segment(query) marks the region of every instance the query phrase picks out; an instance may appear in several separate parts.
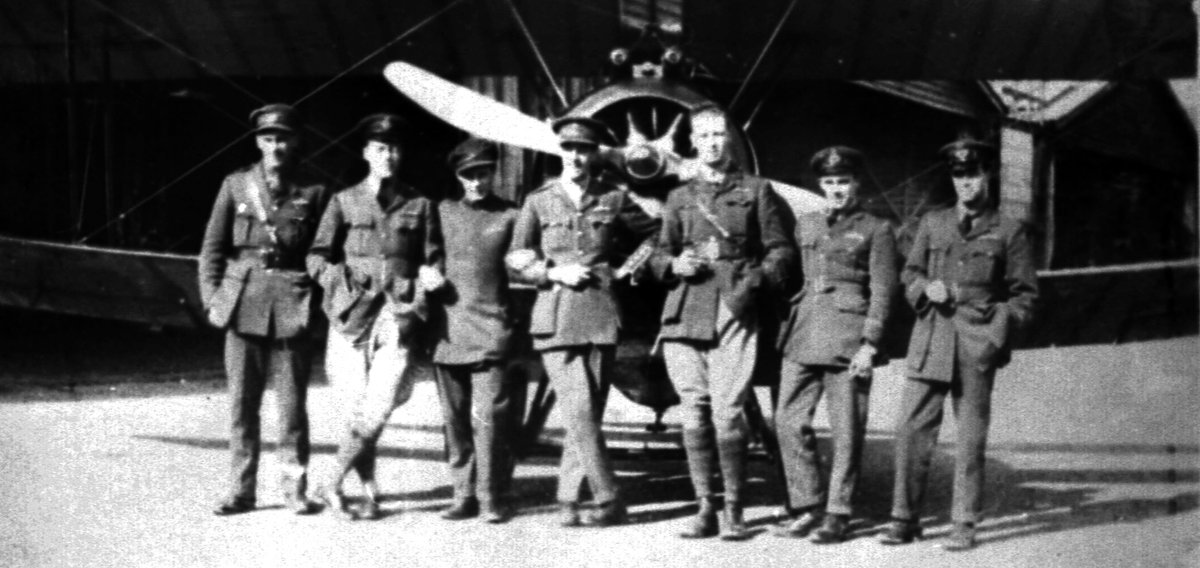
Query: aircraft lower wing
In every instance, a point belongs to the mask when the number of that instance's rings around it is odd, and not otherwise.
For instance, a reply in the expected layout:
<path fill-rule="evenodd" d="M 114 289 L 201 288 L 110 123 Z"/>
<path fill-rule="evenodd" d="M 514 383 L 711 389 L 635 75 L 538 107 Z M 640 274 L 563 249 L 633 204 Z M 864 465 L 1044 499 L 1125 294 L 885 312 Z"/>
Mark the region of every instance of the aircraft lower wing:
<path fill-rule="evenodd" d="M 4 306 L 142 323 L 160 327 L 206 328 L 200 303 L 197 278 L 197 258 L 190 256 L 91 247 L 0 237 L 0 306 Z"/>

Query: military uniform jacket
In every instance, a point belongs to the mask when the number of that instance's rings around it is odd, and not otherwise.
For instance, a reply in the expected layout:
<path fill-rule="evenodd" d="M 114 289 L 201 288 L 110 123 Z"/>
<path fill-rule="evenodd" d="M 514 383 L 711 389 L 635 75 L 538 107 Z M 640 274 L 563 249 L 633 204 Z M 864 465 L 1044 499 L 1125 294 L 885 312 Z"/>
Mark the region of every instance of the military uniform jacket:
<path fill-rule="evenodd" d="M 474 203 L 463 201 L 442 201 L 438 208 L 445 250 L 445 286 L 430 299 L 436 315 L 434 331 L 437 338 L 433 361 L 442 364 L 468 364 L 504 359 L 511 335 L 508 294 L 509 283 L 504 258 L 511 242 L 518 211 L 512 203 L 492 194 Z"/>
<path fill-rule="evenodd" d="M 659 221 L 650 217 L 628 197 L 626 191 L 601 180 L 592 180 L 577 206 L 562 187 L 560 180 L 553 180 L 529 196 L 520 213 L 514 231 L 510 260 L 516 252 L 529 251 L 539 260 L 521 267 L 510 262 L 514 280 L 538 286 L 539 290 L 530 319 L 530 333 L 538 350 L 577 345 L 615 345 L 620 324 L 618 308 L 612 289 L 612 273 L 621 260 L 621 242 L 653 237 L 658 231 Z M 593 277 L 580 289 L 572 289 L 547 281 L 545 273 L 546 268 L 574 263 L 590 267 Z"/>
<path fill-rule="evenodd" d="M 440 267 L 443 260 L 441 234 L 433 203 L 408 186 L 398 182 L 389 183 L 378 193 L 364 181 L 336 193 L 322 218 L 307 263 L 308 271 L 325 291 L 323 307 L 333 329 L 353 338 L 361 338 L 389 297 L 394 303 L 411 305 L 413 314 L 422 318 L 427 316 L 423 294 L 416 287 L 416 276 L 421 265 Z"/>
<path fill-rule="evenodd" d="M 766 180 L 732 170 L 720 184 L 695 179 L 671 192 L 664 207 L 662 228 L 656 252 L 650 263 L 656 277 L 670 287 L 661 318 L 660 339 L 714 340 L 716 336 L 717 303 L 722 300 L 737 318 L 753 308 L 754 302 L 766 290 L 782 290 L 790 267 L 794 262 L 795 252 L 783 223 L 780 200 Z M 681 279 L 671 273 L 671 261 L 689 246 L 718 253 L 718 259 L 709 263 L 711 269 L 693 277 Z M 723 234 L 704 212 L 713 216 L 728 235 Z"/>
<path fill-rule="evenodd" d="M 311 321 L 312 282 L 304 270 L 304 258 L 311 242 L 326 199 L 325 187 L 318 185 L 303 185 L 284 178 L 274 192 L 269 191 L 261 164 L 257 163 L 232 173 L 225 178 L 219 191 L 204 235 L 199 260 L 200 291 L 209 321 L 218 327 L 229 328 L 247 335 L 282 338 L 293 337 L 306 331 Z"/>
<path fill-rule="evenodd" d="M 825 213 L 808 213 L 798 219 L 795 239 L 799 247 L 805 282 L 803 287 L 792 299 L 791 313 L 782 333 L 780 344 L 785 357 L 799 364 L 846 366 L 863 343 L 879 346 L 893 300 L 898 292 L 898 265 L 893 229 L 890 222 L 856 208 L 832 220 Z"/>
<path fill-rule="evenodd" d="M 908 377 L 949 382 L 953 379 L 956 354 L 960 345 L 967 364 L 976 364 L 983 370 L 1004 366 L 1009 358 L 1012 333 L 1030 323 L 1038 291 L 1036 276 L 1026 231 L 1019 222 L 1001 216 L 993 210 L 985 212 L 974 220 L 971 230 L 965 236 L 960 232 L 958 210 L 953 207 L 928 213 L 920 222 L 902 274 L 906 298 L 916 311 L 917 318 L 908 348 L 907 371 Z M 949 306 L 934 306 L 925 294 L 925 285 L 934 280 L 943 280 L 950 293 Z"/>

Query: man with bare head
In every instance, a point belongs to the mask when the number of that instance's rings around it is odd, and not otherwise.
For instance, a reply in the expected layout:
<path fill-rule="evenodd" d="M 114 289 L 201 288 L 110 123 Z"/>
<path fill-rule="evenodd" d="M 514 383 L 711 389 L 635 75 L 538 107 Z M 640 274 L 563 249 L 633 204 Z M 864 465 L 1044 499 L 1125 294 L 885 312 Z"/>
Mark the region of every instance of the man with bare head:
<path fill-rule="evenodd" d="M 718 462 L 724 480 L 726 523 L 722 538 L 736 540 L 749 536 L 743 515 L 748 422 L 744 412 L 757 354 L 757 305 L 770 291 L 782 288 L 795 253 L 783 225 L 781 203 L 767 181 L 741 171 L 730 155 L 730 130 L 725 112 L 716 107 L 704 107 L 691 114 L 691 141 L 696 153 L 696 177 L 670 194 L 664 208 L 662 232 L 651 264 L 657 277 L 670 288 L 661 319 L 660 341 L 669 374 L 682 400 L 684 445 L 700 511 L 681 535 L 685 538 L 707 538 L 719 533 L 712 479 Z"/>

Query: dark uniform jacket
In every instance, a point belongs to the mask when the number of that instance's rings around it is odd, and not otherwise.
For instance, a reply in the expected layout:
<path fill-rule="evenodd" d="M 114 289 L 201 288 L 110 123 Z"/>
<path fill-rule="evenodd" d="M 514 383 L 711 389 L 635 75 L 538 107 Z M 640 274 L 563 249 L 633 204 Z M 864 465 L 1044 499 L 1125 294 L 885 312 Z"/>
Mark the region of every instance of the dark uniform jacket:
<path fill-rule="evenodd" d="M 650 217 L 628 197 L 626 191 L 601 180 L 592 180 L 581 198 L 581 205 L 577 208 L 556 178 L 529 196 L 520 213 L 514 232 L 511 252 L 529 251 L 542 261 L 526 266 L 510 265 L 515 280 L 536 285 L 539 291 L 530 320 L 530 333 L 534 339 L 534 348 L 539 350 L 578 345 L 615 345 L 620 324 L 618 309 L 612 289 L 613 265 L 619 265 L 623 236 L 638 239 L 650 238 L 658 231 L 659 221 Z M 580 290 L 572 289 L 547 281 L 543 268 L 575 263 L 590 267 L 593 276 Z"/>
<path fill-rule="evenodd" d="M 960 344 L 967 364 L 977 364 L 984 370 L 1003 366 L 1009 361 L 1012 334 L 1030 323 L 1038 290 L 1036 276 L 1026 231 L 1020 223 L 990 210 L 976 218 L 969 233 L 964 236 L 960 231 L 958 210 L 953 207 L 928 213 L 920 222 L 902 276 L 907 299 L 916 311 L 917 318 L 908 350 L 907 371 L 908 377 L 949 382 L 953 379 L 955 358 Z M 931 280 L 943 280 L 952 298 L 948 306 L 934 306 L 925 295 L 925 287 Z"/>
<path fill-rule="evenodd" d="M 797 221 L 795 241 L 799 244 L 805 285 L 792 299 L 792 311 L 781 335 L 781 346 L 785 357 L 799 364 L 846 366 L 864 342 L 879 346 L 894 297 L 898 294 L 898 266 L 893 228 L 888 221 L 855 207 L 834 219 L 821 212 L 805 214 Z"/>
<path fill-rule="evenodd" d="M 304 270 L 304 260 L 326 200 L 325 188 L 320 185 L 303 185 L 288 179 L 281 180 L 274 192 L 270 191 L 261 165 L 257 163 L 232 173 L 225 178 L 219 191 L 205 233 L 199 259 L 200 292 L 209 320 L 214 325 L 249 335 L 287 338 L 302 334 L 310 325 L 313 294 L 312 282 Z M 260 217 L 265 213 L 267 222 Z"/>
<path fill-rule="evenodd" d="M 437 312 L 435 334 L 438 340 L 433 359 L 436 364 L 468 364 L 504 359 L 511 335 L 509 314 L 508 279 L 504 258 L 510 244 L 518 213 L 514 204 L 494 195 L 490 195 L 474 203 L 463 201 L 444 201 L 437 205 L 445 248 L 445 286 L 430 299 Z"/>
<path fill-rule="evenodd" d="M 656 276 L 670 288 L 661 318 L 660 339 L 714 340 L 716 336 L 717 302 L 723 301 L 737 318 L 754 308 L 756 298 L 769 290 L 781 290 L 796 254 L 784 226 L 781 211 L 783 205 L 766 180 L 737 171 L 731 171 L 720 185 L 695 179 L 675 190 L 668 197 L 663 214 L 663 224 L 656 253 L 651 260 L 651 266 Z M 672 260 L 688 247 L 711 250 L 718 256 L 707 271 L 680 281 L 670 270 Z M 729 235 L 722 235 L 721 230 L 704 214 L 706 210 Z"/>
<path fill-rule="evenodd" d="M 420 265 L 442 266 L 442 246 L 438 219 L 432 202 L 408 186 L 398 182 L 389 183 L 378 193 L 364 182 L 337 192 L 323 216 L 307 262 L 308 272 L 320 283 L 325 293 L 323 307 L 333 329 L 360 341 L 389 296 L 395 303 L 410 305 L 414 316 L 422 319 L 427 315 L 422 292 L 417 291 L 416 278 Z"/>

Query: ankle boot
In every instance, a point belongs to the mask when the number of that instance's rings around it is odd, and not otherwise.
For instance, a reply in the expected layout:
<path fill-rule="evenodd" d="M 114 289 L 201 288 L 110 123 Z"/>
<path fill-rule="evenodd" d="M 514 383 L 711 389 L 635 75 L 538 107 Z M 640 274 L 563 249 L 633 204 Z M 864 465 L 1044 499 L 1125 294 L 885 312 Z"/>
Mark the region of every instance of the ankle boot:
<path fill-rule="evenodd" d="M 716 505 L 712 497 L 703 497 L 698 500 L 699 509 L 697 513 L 690 521 L 687 527 L 679 536 L 685 539 L 695 539 L 712 537 L 718 535 L 718 523 Z"/>

